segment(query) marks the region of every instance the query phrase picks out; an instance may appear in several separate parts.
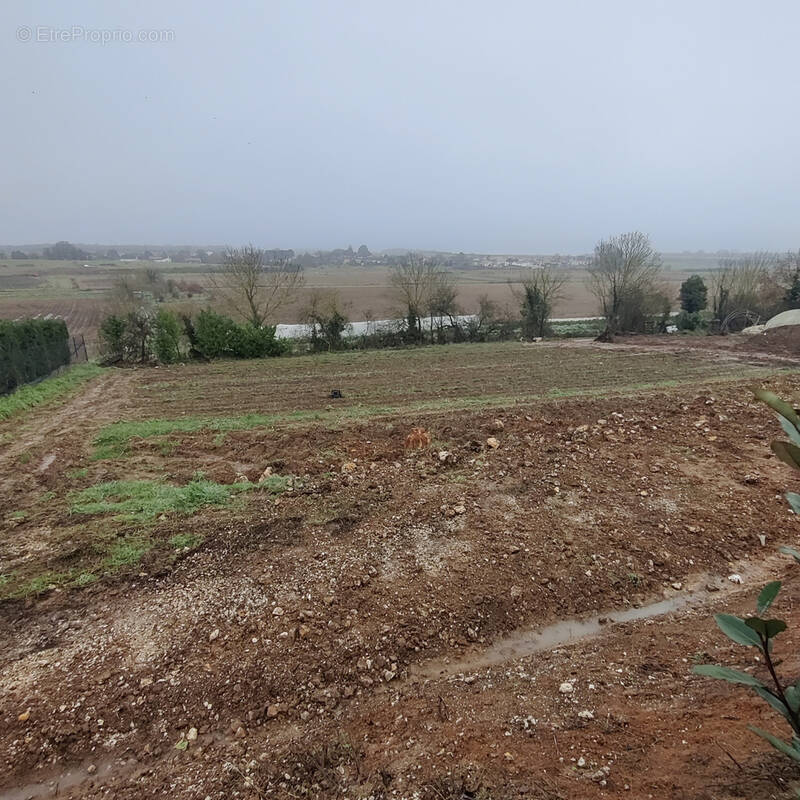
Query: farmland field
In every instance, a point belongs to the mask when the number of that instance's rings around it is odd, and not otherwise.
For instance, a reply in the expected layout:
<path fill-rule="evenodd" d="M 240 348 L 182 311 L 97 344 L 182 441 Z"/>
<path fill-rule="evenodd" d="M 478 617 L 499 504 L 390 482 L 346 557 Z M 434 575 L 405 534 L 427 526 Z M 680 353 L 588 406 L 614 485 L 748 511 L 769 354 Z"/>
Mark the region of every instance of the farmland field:
<path fill-rule="evenodd" d="M 106 309 L 107 292 L 118 275 L 149 266 L 162 272 L 167 277 L 205 287 L 206 291 L 173 304 L 184 310 L 196 310 L 216 303 L 209 288 L 207 268 L 197 264 L 97 263 L 41 261 L 0 261 L 0 319 L 50 314 L 64 318 L 72 335 L 83 336 L 90 345 L 90 353 L 96 354 L 97 329 Z M 404 309 L 389 289 L 389 270 L 384 267 L 323 267 L 306 270 L 305 285 L 293 301 L 280 308 L 274 323 L 301 323 L 312 292 L 336 292 L 350 320 L 395 318 L 402 315 Z M 458 292 L 458 302 L 464 313 L 476 312 L 480 296 L 487 296 L 501 307 L 516 313 L 515 302 L 508 284 L 519 279 L 519 270 L 484 269 L 480 270 L 459 270 L 454 273 Z M 572 268 L 563 273 L 567 280 L 563 298 L 553 311 L 556 317 L 575 317 L 590 316 L 597 313 L 597 303 L 586 287 L 586 271 Z M 680 284 L 697 264 L 678 259 L 675 268 L 664 271 L 664 282 L 677 293 Z"/>
<path fill-rule="evenodd" d="M 748 722 L 778 731 L 778 716 L 744 692 L 691 675 L 691 665 L 709 660 L 764 671 L 716 630 L 711 613 L 748 611 L 763 581 L 786 579 L 775 613 L 796 622 L 800 581 L 776 547 L 797 542 L 798 527 L 781 496 L 793 477 L 768 449 L 779 425 L 749 391 L 760 384 L 789 397 L 800 394 L 800 362 L 748 351 L 666 346 L 644 339 L 623 345 L 504 343 L 124 370 L 102 370 L 58 399 L 0 421 L 0 619 L 0 799 L 53 796 L 79 798 L 209 797 L 554 798 L 778 798 L 794 774 L 745 728 Z M 786 674 L 799 672 L 797 624 L 779 645 Z M 431 438 L 428 446 L 410 451 L 405 439 L 418 426 Z M 569 625 L 577 619 L 591 635 L 572 641 Z"/>

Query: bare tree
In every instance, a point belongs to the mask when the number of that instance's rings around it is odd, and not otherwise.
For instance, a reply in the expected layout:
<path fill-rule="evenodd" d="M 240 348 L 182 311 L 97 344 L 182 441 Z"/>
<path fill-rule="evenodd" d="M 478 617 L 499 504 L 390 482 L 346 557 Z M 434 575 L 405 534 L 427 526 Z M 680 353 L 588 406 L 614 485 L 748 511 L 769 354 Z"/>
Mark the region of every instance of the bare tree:
<path fill-rule="evenodd" d="M 713 314 L 723 333 L 761 317 L 770 315 L 780 307 L 782 291 L 776 277 L 776 258 L 774 254 L 766 252 L 757 252 L 748 255 L 720 260 L 718 269 L 713 272 L 710 278 Z"/>
<path fill-rule="evenodd" d="M 521 273 L 517 285 L 510 284 L 512 293 L 520 306 L 522 321 L 522 333 L 524 338 L 531 339 L 544 336 L 547 330 L 548 322 L 557 303 L 564 298 L 563 289 L 567 278 L 548 265 Z"/>
<path fill-rule="evenodd" d="M 338 292 L 323 293 L 315 290 L 311 295 L 304 313 L 313 349 L 331 351 L 341 349 L 345 344 L 343 338 L 346 332 L 351 326 L 345 310 L 340 306 Z"/>
<path fill-rule="evenodd" d="M 441 343 L 447 341 L 446 326 L 452 328 L 456 333 L 456 337 L 460 339 L 460 332 L 458 318 L 460 311 L 457 302 L 457 296 L 458 292 L 455 279 L 452 272 L 437 267 L 432 273 L 430 290 L 428 300 L 428 311 L 430 318 L 431 340 L 433 344 L 435 333 Z"/>
<path fill-rule="evenodd" d="M 409 253 L 400 263 L 393 268 L 390 277 L 390 283 L 398 297 L 404 305 L 409 337 L 414 341 L 422 343 L 423 339 L 422 317 L 431 310 L 431 302 L 437 290 L 444 292 L 442 278 L 444 272 L 438 263 L 419 254 Z"/>
<path fill-rule="evenodd" d="M 800 308 L 800 250 L 796 251 L 789 251 L 778 259 L 775 275 L 777 281 L 783 292 L 783 305 L 785 309 L 793 309 Z"/>
<path fill-rule="evenodd" d="M 276 311 L 293 297 L 303 284 L 303 275 L 300 267 L 287 260 L 268 261 L 264 250 L 249 245 L 241 248 L 227 248 L 220 269 L 211 274 L 211 283 L 222 301 L 233 313 L 248 321 L 257 328 L 271 322 Z"/>
<path fill-rule="evenodd" d="M 597 299 L 606 322 L 606 330 L 602 337 L 609 338 L 621 330 L 631 329 L 641 315 L 641 310 L 649 297 L 657 292 L 657 281 L 661 268 L 661 257 L 653 248 L 647 235 L 640 232 L 630 232 L 601 241 L 596 245 L 592 264 L 589 268 L 588 286 Z"/>

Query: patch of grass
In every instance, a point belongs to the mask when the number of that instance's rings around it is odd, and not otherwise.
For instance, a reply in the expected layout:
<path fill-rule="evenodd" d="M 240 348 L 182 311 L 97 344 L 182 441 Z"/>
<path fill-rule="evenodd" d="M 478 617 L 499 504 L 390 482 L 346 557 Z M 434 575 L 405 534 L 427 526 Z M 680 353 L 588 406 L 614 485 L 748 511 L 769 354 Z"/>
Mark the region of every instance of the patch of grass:
<path fill-rule="evenodd" d="M 18 457 L 18 461 L 22 464 L 26 464 L 30 462 L 32 457 L 30 451 L 23 451 Z"/>
<path fill-rule="evenodd" d="M 107 558 L 104 562 L 104 566 L 113 571 L 138 563 L 141 559 L 153 546 L 150 539 L 140 536 L 131 536 L 116 541 L 109 550 Z"/>
<path fill-rule="evenodd" d="M 191 533 L 182 533 L 172 536 L 169 540 L 169 544 L 174 548 L 180 550 L 187 548 L 192 549 L 198 546 L 203 540 L 201 536 Z"/>
<path fill-rule="evenodd" d="M 52 572 L 46 572 L 32 578 L 21 590 L 19 594 L 25 597 L 32 595 L 39 595 L 61 585 L 70 577 L 64 573 Z"/>
<path fill-rule="evenodd" d="M 72 496 L 70 509 L 72 513 L 92 515 L 101 514 L 112 514 L 122 520 L 143 522 L 168 512 L 191 514 L 203 507 L 213 505 L 220 506 L 225 505 L 238 493 L 255 489 L 265 489 L 272 492 L 280 492 L 285 489 L 288 479 L 281 476 L 272 476 L 261 484 L 242 483 L 218 484 L 198 476 L 185 486 L 180 486 L 143 480 L 139 481 L 113 481 L 90 487 Z"/>
<path fill-rule="evenodd" d="M 27 513 L 21 510 L 17 510 L 10 513 L 9 518 L 13 520 L 18 521 L 26 519 Z"/>
<path fill-rule="evenodd" d="M 42 381 L 36 384 L 21 387 L 11 394 L 0 398 L 0 420 L 4 420 L 63 397 L 87 381 L 103 373 L 103 369 L 95 364 L 83 364 L 74 366 L 62 374 Z"/>
<path fill-rule="evenodd" d="M 161 455 L 166 456 L 170 456 L 174 450 L 176 446 L 176 442 L 166 439 L 159 443 L 159 451 Z"/>
<path fill-rule="evenodd" d="M 71 470 L 67 472 L 67 477 L 71 479 L 79 479 L 87 477 L 88 473 L 88 468 L 84 467 Z"/>
<path fill-rule="evenodd" d="M 36 502 L 39 504 L 43 504 L 48 503 L 56 497 L 56 492 L 51 490 L 45 492 L 41 495 L 39 497 Z"/>
<path fill-rule="evenodd" d="M 98 576 L 90 572 L 81 572 L 72 582 L 75 587 L 82 588 L 92 584 L 98 580 Z"/>

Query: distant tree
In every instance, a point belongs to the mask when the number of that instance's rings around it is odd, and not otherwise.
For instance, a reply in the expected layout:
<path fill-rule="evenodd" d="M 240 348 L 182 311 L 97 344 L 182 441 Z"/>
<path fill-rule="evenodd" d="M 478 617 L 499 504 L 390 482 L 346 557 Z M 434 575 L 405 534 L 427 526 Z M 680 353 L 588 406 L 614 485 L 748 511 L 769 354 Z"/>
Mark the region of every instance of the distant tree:
<path fill-rule="evenodd" d="M 456 331 L 459 329 L 458 318 L 460 312 L 457 302 L 457 288 L 453 273 L 439 266 L 431 272 L 429 292 L 427 300 L 427 312 L 430 319 L 431 341 L 433 343 L 435 335 L 440 343 L 446 343 L 448 327 Z"/>
<path fill-rule="evenodd" d="M 776 271 L 776 279 L 783 290 L 783 305 L 785 309 L 795 309 L 800 308 L 800 249 L 796 252 L 788 252 L 778 260 Z"/>
<path fill-rule="evenodd" d="M 119 252 L 115 249 L 110 249 L 106 251 L 105 257 L 110 260 L 119 260 L 120 256 Z"/>
<path fill-rule="evenodd" d="M 103 357 L 110 360 L 116 361 L 124 358 L 125 330 L 125 321 L 118 315 L 111 314 L 105 317 L 102 321 L 99 327 L 100 350 Z"/>
<path fill-rule="evenodd" d="M 317 291 L 311 295 L 305 315 L 309 329 L 312 345 L 315 350 L 324 350 L 328 352 L 341 349 L 344 344 L 343 336 L 350 323 L 349 319 L 339 305 L 338 296 L 335 292 L 324 296 Z"/>
<path fill-rule="evenodd" d="M 180 343 L 182 327 L 179 319 L 174 312 L 161 308 L 155 316 L 152 347 L 155 355 L 160 363 L 168 364 L 177 362 L 181 358 Z"/>
<path fill-rule="evenodd" d="M 45 248 L 43 252 L 44 258 L 54 260 L 84 260 L 89 258 L 89 254 L 66 241 L 60 241 L 51 247 Z"/>
<path fill-rule="evenodd" d="M 24 251 L 18 250 L 12 250 L 10 256 L 11 259 L 16 260 L 23 260 L 29 258 Z"/>
<path fill-rule="evenodd" d="M 521 276 L 519 282 L 521 289 L 516 289 L 512 284 L 512 290 L 521 306 L 522 326 L 522 334 L 524 338 L 529 340 L 545 336 L 549 320 L 552 315 L 553 308 L 559 300 L 563 298 L 563 288 L 566 282 L 564 274 L 558 274 L 550 265 L 537 269 L 532 269 Z"/>
<path fill-rule="evenodd" d="M 365 244 L 359 246 L 357 251 L 357 255 L 362 258 L 371 256 L 371 252 Z"/>
<path fill-rule="evenodd" d="M 469 342 L 485 342 L 497 334 L 501 325 L 500 310 L 497 304 L 484 294 L 478 298 L 478 309 L 476 314 L 472 315 L 466 323 L 465 330 L 465 336 Z"/>
<path fill-rule="evenodd" d="M 406 257 L 394 266 L 390 274 L 390 283 L 405 309 L 408 340 L 421 344 L 424 340 L 422 321 L 430 307 L 430 302 L 441 268 L 437 262 L 415 253 L 408 253 Z"/>
<path fill-rule="evenodd" d="M 767 252 L 757 252 L 749 255 L 720 259 L 718 268 L 711 275 L 712 306 L 715 318 L 721 326 L 721 331 L 733 330 L 747 323 L 745 311 L 758 317 L 768 317 L 780 309 L 782 301 L 782 291 L 777 281 L 775 272 L 776 258 L 774 254 Z"/>
<path fill-rule="evenodd" d="M 143 307 L 130 313 L 125 320 L 125 351 L 132 361 L 146 362 L 150 354 L 150 345 L 154 330 L 155 317 L 150 309 Z"/>
<path fill-rule="evenodd" d="M 211 274 L 211 283 L 223 302 L 233 312 L 256 327 L 260 327 L 268 323 L 278 309 L 292 298 L 303 284 L 303 273 L 297 265 L 285 260 L 268 263 L 263 250 L 249 246 L 227 250 L 219 270 Z"/>
<path fill-rule="evenodd" d="M 693 275 L 682 283 L 680 289 L 680 297 L 681 309 L 689 314 L 693 314 L 703 310 L 707 307 L 707 288 L 702 278 L 698 275 Z"/>
<path fill-rule="evenodd" d="M 593 259 L 589 269 L 589 287 L 598 302 L 607 327 L 602 337 L 609 338 L 621 331 L 635 329 L 643 318 L 641 310 L 647 298 L 657 291 L 657 281 L 661 268 L 661 257 L 653 248 L 647 235 L 640 232 L 631 232 L 600 241 L 595 248 Z"/>
<path fill-rule="evenodd" d="M 5 251 L 0 251 L 0 259 L 6 259 L 6 255 Z"/>

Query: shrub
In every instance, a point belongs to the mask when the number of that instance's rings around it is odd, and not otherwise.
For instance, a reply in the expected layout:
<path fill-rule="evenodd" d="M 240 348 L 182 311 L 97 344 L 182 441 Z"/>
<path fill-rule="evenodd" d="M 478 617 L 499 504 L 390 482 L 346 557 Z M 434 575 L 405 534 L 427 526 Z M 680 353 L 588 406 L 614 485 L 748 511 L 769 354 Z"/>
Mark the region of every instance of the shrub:
<path fill-rule="evenodd" d="M 164 364 L 174 363 L 181 358 L 180 348 L 181 326 L 179 319 L 173 312 L 163 309 L 157 313 L 154 327 L 153 350 L 157 360 Z"/>
<path fill-rule="evenodd" d="M 707 288 L 702 278 L 698 275 L 692 275 L 681 284 L 680 291 L 680 295 L 681 309 L 688 314 L 692 315 L 707 308 Z"/>
<path fill-rule="evenodd" d="M 228 317 L 206 310 L 199 313 L 194 327 L 195 349 L 204 357 L 210 359 L 222 357 L 255 358 L 281 355 L 286 350 L 286 345 L 275 337 L 275 327 L 256 327 L 249 323 L 240 326 Z"/>
<path fill-rule="evenodd" d="M 19 386 L 50 374 L 56 369 L 69 363 L 70 357 L 66 324 L 61 320 L 52 320 L 31 319 L 18 322 L 0 321 L 0 394 L 8 393 Z"/>
<path fill-rule="evenodd" d="M 251 324 L 247 323 L 243 325 L 235 325 L 232 329 L 229 336 L 229 354 L 234 357 L 241 358 L 260 358 L 280 355 L 283 351 L 283 346 L 275 337 L 275 328 L 269 327 L 256 327 Z"/>
<path fill-rule="evenodd" d="M 101 346 L 101 352 L 104 358 L 111 360 L 121 360 L 124 356 L 125 321 L 116 315 L 108 315 L 101 323 L 99 330 L 99 334 Z"/>
<path fill-rule="evenodd" d="M 228 354 L 229 348 L 229 342 L 233 329 L 237 326 L 232 319 L 208 310 L 203 310 L 197 317 L 195 325 L 195 346 L 200 355 L 208 359 L 218 358 Z"/>
<path fill-rule="evenodd" d="M 684 310 L 675 317 L 675 323 L 679 331 L 693 331 L 707 328 L 707 322 L 700 312 L 688 312 Z"/>

